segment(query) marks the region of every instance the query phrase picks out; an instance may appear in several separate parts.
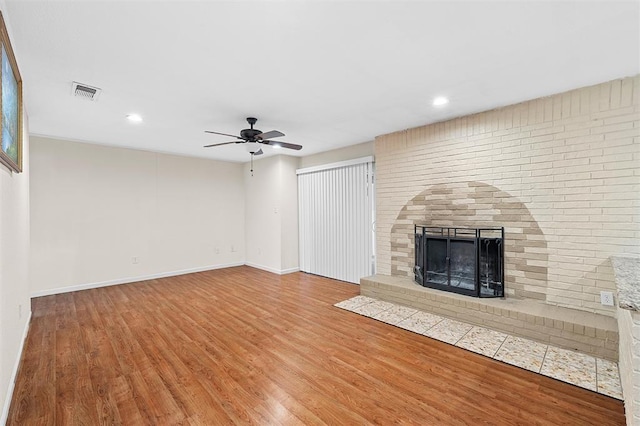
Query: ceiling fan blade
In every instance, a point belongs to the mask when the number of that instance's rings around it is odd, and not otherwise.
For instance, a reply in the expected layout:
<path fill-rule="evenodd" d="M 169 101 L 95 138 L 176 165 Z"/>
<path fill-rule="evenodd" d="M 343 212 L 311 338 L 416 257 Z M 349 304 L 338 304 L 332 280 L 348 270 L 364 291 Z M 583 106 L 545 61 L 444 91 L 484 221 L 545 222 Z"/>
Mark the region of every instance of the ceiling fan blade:
<path fill-rule="evenodd" d="M 261 143 L 276 147 L 280 147 L 285 148 L 296 150 L 300 150 L 302 147 L 301 145 L 293 144 L 284 142 L 268 140 L 265 140 L 261 142 Z"/>
<path fill-rule="evenodd" d="M 256 138 L 263 140 L 269 139 L 272 138 L 285 136 L 285 134 L 281 132 L 276 130 L 272 130 L 264 133 L 262 133 L 256 136 Z"/>
<path fill-rule="evenodd" d="M 210 131 L 205 131 L 205 133 L 209 133 L 214 134 L 226 136 L 233 137 L 237 139 L 243 140 L 240 136 L 232 135 L 218 132 Z"/>
<path fill-rule="evenodd" d="M 212 147 L 225 145 L 232 144 L 240 143 L 241 142 L 232 141 L 230 142 L 221 143 L 206 145 L 203 147 Z"/>

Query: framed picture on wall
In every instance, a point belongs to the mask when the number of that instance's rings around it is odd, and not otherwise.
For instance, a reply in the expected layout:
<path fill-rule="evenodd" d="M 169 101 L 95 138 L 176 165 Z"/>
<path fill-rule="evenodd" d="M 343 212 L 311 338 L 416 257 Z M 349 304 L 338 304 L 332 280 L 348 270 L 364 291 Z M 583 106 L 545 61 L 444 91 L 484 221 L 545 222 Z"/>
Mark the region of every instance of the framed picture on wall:
<path fill-rule="evenodd" d="M 2 13 L 0 11 L 0 82 L 0 138 L 1 142 L 0 157 L 0 162 L 13 171 L 22 172 L 22 122 L 23 118 L 22 105 L 22 80 L 19 72 Z"/>

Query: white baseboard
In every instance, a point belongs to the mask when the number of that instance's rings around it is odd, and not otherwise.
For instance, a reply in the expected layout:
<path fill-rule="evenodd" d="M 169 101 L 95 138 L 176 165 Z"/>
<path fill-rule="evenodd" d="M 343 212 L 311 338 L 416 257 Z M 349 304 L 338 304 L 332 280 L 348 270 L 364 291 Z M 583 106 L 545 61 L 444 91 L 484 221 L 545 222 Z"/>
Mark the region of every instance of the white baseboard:
<path fill-rule="evenodd" d="M 76 291 L 96 288 L 114 285 L 124 284 L 148 280 L 168 277 L 193 273 L 225 268 L 245 265 L 244 261 L 230 264 L 212 265 L 201 267 L 167 272 L 142 276 L 131 277 L 98 282 L 77 285 L 57 288 L 33 292 L 29 295 L 32 298 Z"/>
<path fill-rule="evenodd" d="M 15 387 L 15 382 L 22 357 L 22 353 L 30 325 L 30 321 L 32 313 L 30 310 L 23 332 L 19 348 L 14 365 L 11 375 L 10 379 L 9 386 L 2 410 L 2 414 L 0 418 L 0 425 L 6 424 L 10 406 L 13 394 Z"/>
<path fill-rule="evenodd" d="M 246 262 L 245 265 L 255 268 L 259 269 L 276 274 L 281 275 L 287 274 L 299 271 L 299 268 L 292 268 L 281 270 L 280 270 L 266 266 L 253 263 L 249 262 Z"/>

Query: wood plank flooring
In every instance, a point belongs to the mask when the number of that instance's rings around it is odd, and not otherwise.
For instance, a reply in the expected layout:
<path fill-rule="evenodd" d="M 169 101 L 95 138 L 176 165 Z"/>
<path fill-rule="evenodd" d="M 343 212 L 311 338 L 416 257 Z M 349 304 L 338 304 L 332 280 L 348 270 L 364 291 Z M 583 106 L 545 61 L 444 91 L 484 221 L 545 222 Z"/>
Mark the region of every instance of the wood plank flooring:
<path fill-rule="evenodd" d="M 152 425 L 299 424 L 516 424 L 570 424 L 621 425 L 625 422 L 622 402 L 515 367 L 331 306 L 360 292 L 358 286 L 302 273 L 279 276 L 248 267 L 239 267 L 38 298 L 33 300 L 33 315 L 9 414 L 8 425 L 57 425 L 148 424 Z"/>

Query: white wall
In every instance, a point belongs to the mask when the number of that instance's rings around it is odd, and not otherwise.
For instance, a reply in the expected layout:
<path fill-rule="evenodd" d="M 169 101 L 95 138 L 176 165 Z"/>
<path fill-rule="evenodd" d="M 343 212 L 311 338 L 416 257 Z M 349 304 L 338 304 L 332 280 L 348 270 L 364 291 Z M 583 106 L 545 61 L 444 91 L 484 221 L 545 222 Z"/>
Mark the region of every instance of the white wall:
<path fill-rule="evenodd" d="M 29 181 L 30 175 L 28 126 L 25 109 L 23 127 L 23 172 L 18 174 L 10 171 L 4 166 L 0 164 L 0 402 L 2 406 L 2 413 L 0 417 L 0 424 L 4 424 L 8 410 L 15 376 L 20 358 L 23 341 L 26 334 L 30 312 L 28 265 L 29 245 Z M 4 12 L 6 10 L 4 2 L 0 0 L 0 7 L 11 38 L 11 30 L 9 18 Z M 16 59 L 20 68 L 20 52 L 15 51 Z"/>
<path fill-rule="evenodd" d="M 282 156 L 281 161 L 281 202 L 280 200 L 282 225 L 281 231 L 282 239 L 282 261 L 281 266 L 283 271 L 298 270 L 299 266 L 298 233 L 298 192 L 296 171 L 298 167 L 299 159 L 295 157 Z"/>
<path fill-rule="evenodd" d="M 244 263 L 244 207 L 242 165 L 236 164 L 36 137 L 31 137 L 31 230 L 31 295 L 42 295 L 83 288 Z"/>
<path fill-rule="evenodd" d="M 13 381 L 21 354 L 21 349 L 31 311 L 29 292 L 28 263 L 29 257 L 29 143 L 26 126 L 23 126 L 23 172 L 19 174 L 10 172 L 5 166 L 0 165 L 0 401 L 4 402 L 3 417 L 8 409 L 10 393 L 13 387 Z M 4 420 L 0 418 L 0 424 Z"/>
<path fill-rule="evenodd" d="M 285 273 L 295 271 L 299 269 L 298 236 L 297 169 L 373 155 L 374 147 L 373 141 L 356 145 L 299 158 L 285 155 L 281 155 L 264 158 L 256 157 L 253 167 L 254 171 L 252 177 L 250 163 L 244 164 L 246 219 L 245 223 L 246 239 L 246 264 L 276 273 Z"/>
<path fill-rule="evenodd" d="M 294 271 L 298 269 L 298 243 L 297 208 L 297 180 L 296 171 L 298 164 L 298 158 L 283 155 L 279 155 L 254 161 L 254 171 L 252 177 L 249 163 L 245 164 L 245 189 L 246 221 L 245 225 L 246 235 L 246 261 L 248 265 L 276 273 L 285 273 Z"/>
<path fill-rule="evenodd" d="M 250 170 L 250 164 L 244 164 L 245 199 L 246 213 L 245 211 L 246 264 L 276 273 L 281 271 L 281 223 L 279 211 L 280 207 L 279 203 L 280 181 L 279 177 L 281 156 L 274 156 L 254 161 L 253 170 L 253 176 Z"/>
<path fill-rule="evenodd" d="M 299 168 L 304 168 L 333 163 L 348 160 L 370 156 L 374 156 L 374 141 L 367 142 L 358 144 L 303 157 L 300 158 L 299 164 Z"/>
<path fill-rule="evenodd" d="M 297 170 L 301 162 L 309 166 L 348 159 L 374 150 L 371 142 L 301 158 L 282 155 L 255 160 L 253 177 L 248 162 L 243 165 L 38 137 L 32 137 L 31 222 L 31 292 L 34 296 L 131 281 L 158 276 L 245 263 L 277 273 L 293 271 L 298 269 Z"/>

